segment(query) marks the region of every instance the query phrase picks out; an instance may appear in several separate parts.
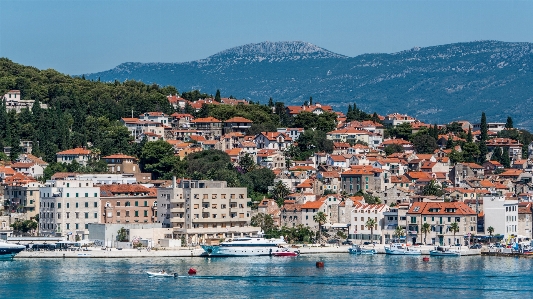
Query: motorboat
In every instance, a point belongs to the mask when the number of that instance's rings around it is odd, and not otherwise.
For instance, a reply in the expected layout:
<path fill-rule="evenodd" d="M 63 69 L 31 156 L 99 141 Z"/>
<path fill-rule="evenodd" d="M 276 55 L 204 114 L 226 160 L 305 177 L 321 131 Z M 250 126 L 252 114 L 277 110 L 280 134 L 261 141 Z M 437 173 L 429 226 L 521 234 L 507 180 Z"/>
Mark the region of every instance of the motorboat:
<path fill-rule="evenodd" d="M 0 260 L 12 260 L 15 256 L 17 254 L 26 249 L 26 246 L 22 245 L 8 243 L 6 242 L 0 241 Z"/>
<path fill-rule="evenodd" d="M 151 272 L 147 271 L 146 274 L 148 274 L 149 277 L 160 278 L 164 278 L 177 277 L 177 273 L 170 273 L 163 271 L 155 272 Z"/>
<path fill-rule="evenodd" d="M 407 246 L 406 244 L 402 243 L 393 243 L 388 246 L 385 246 L 385 250 L 386 254 L 391 255 L 420 255 L 422 254 L 421 250 L 417 248 L 413 248 L 412 246 Z"/>
<path fill-rule="evenodd" d="M 202 245 L 206 255 L 211 257 L 236 256 L 267 256 L 273 254 L 281 246 L 286 245 L 285 240 L 281 237 L 277 239 L 268 239 L 261 237 L 244 237 L 242 238 L 235 238 L 220 243 L 220 245 Z"/>
<path fill-rule="evenodd" d="M 282 248 L 281 250 L 277 250 L 272 252 L 272 256 L 276 256 L 291 257 L 299 256 L 299 254 L 300 254 L 298 250 L 294 251 L 292 251 L 286 248 Z"/>
<path fill-rule="evenodd" d="M 353 244 L 349 249 L 349 251 L 351 254 L 362 255 L 371 255 L 377 253 L 375 249 L 368 249 L 362 248 L 358 245 L 357 244 Z"/>
<path fill-rule="evenodd" d="M 434 250 L 430 250 L 430 256 L 452 256 L 456 257 L 457 256 L 461 256 L 461 254 L 459 250 L 451 249 L 447 247 L 437 246 Z"/>

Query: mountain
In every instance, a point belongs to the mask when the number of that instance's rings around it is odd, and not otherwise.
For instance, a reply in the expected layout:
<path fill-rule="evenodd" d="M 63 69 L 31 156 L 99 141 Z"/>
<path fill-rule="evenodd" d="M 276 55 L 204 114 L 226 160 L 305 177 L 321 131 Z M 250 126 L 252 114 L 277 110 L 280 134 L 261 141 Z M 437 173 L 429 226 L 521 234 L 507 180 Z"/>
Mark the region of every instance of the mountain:
<path fill-rule="evenodd" d="M 174 86 L 181 91 L 196 89 L 213 95 L 218 88 L 223 95 L 265 102 L 271 97 L 276 101 L 283 101 L 287 104 L 301 104 L 311 96 L 315 101 L 344 110 L 349 103 L 355 103 L 363 110 L 383 114 L 395 112 L 406 113 L 429 123 L 443 123 L 463 119 L 479 123 L 481 112 L 485 110 L 489 122 L 504 122 L 508 115 L 512 117 L 516 127 L 533 129 L 533 118 L 529 117 L 533 110 L 533 44 L 492 41 L 478 41 L 427 47 L 418 47 L 392 54 L 367 54 L 351 57 L 340 55 L 306 42 L 266 42 L 235 47 L 201 60 L 182 63 L 124 63 L 111 70 L 84 76 L 89 79 L 108 81 L 139 80 L 143 82 Z"/>

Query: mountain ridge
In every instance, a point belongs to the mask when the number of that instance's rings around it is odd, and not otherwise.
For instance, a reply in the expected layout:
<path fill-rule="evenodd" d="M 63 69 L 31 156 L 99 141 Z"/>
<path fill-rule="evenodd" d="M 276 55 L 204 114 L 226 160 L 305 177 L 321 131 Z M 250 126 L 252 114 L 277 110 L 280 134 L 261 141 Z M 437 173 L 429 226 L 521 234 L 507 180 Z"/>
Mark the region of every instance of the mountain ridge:
<path fill-rule="evenodd" d="M 245 45 L 224 50 L 201 60 L 181 63 L 124 63 L 111 70 L 92 74 L 85 74 L 85 78 L 107 81 L 139 80 L 144 82 L 175 86 L 181 91 L 198 89 L 211 94 L 219 88 L 223 95 L 231 95 L 266 102 L 270 96 L 276 101 L 284 101 L 288 104 L 300 104 L 311 96 L 317 101 L 341 109 L 355 101 L 359 107 L 370 112 L 376 111 L 381 114 L 396 112 L 407 113 L 432 123 L 464 119 L 476 122 L 484 110 L 491 121 L 503 121 L 510 114 L 518 126 L 529 128 L 533 127 L 533 121 L 526 116 L 532 112 L 533 95 L 529 87 L 533 81 L 533 44 L 524 42 L 479 41 L 424 47 L 417 47 L 394 53 L 363 54 L 353 57 L 344 56 L 305 42 L 267 42 Z"/>

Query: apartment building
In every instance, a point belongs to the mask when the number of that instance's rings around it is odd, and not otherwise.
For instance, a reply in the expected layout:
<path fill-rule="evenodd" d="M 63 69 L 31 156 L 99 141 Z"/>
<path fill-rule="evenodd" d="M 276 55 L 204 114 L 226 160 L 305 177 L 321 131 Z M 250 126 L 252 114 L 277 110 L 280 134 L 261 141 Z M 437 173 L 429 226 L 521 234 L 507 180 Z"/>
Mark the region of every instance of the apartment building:
<path fill-rule="evenodd" d="M 100 214 L 101 216 L 100 223 L 112 224 L 113 223 L 153 223 L 157 222 L 156 216 L 157 210 L 157 191 L 140 185 L 128 184 L 114 184 L 112 185 L 104 185 L 100 186 L 101 201 L 102 201 Z"/>
<path fill-rule="evenodd" d="M 92 181 L 86 180 L 50 180 L 45 183 L 45 186 L 40 188 L 40 201 L 39 205 L 40 211 L 39 224 L 39 228 L 41 235 L 48 236 L 58 236 L 65 237 L 69 240 L 84 239 L 88 239 L 88 223 L 99 223 L 101 214 L 100 201 L 100 188 L 94 185 Z"/>
<path fill-rule="evenodd" d="M 257 233 L 260 229 L 249 225 L 251 217 L 251 209 L 248 205 L 249 199 L 247 193 L 247 188 L 233 187 L 227 187 L 227 182 L 223 181 L 191 180 L 182 180 L 178 182 L 174 180 L 171 188 L 158 188 L 158 207 L 157 221 L 162 223 L 163 227 L 172 227 L 175 238 L 179 238 L 183 236 L 188 244 L 198 244 L 212 238 L 232 238 Z"/>

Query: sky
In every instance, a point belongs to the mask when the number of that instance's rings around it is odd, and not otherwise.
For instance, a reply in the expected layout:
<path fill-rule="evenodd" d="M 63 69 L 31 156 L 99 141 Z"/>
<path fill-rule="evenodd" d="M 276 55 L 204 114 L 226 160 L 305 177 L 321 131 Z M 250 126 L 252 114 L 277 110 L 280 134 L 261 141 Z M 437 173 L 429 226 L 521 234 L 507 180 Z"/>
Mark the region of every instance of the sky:
<path fill-rule="evenodd" d="M 496 40 L 512 42 L 533 42 L 533 1 L 438 1 L 434 0 L 416 1 L 328 1 L 322 0 L 286 1 L 234 0 L 230 1 L 128 0 L 74 0 L 52 1 L 0 0 L 0 57 L 5 57 L 17 63 L 44 69 L 52 68 L 66 74 L 75 75 L 108 70 L 124 62 L 183 62 L 202 59 L 226 49 L 246 44 L 267 41 L 305 41 L 337 53 L 352 57 L 367 53 L 391 53 L 413 48 L 479 40 Z"/>

